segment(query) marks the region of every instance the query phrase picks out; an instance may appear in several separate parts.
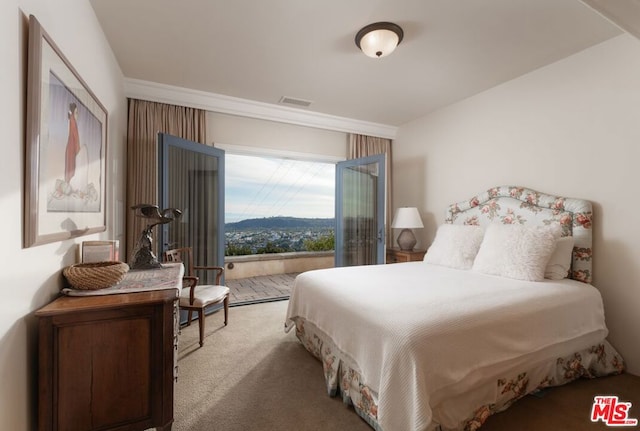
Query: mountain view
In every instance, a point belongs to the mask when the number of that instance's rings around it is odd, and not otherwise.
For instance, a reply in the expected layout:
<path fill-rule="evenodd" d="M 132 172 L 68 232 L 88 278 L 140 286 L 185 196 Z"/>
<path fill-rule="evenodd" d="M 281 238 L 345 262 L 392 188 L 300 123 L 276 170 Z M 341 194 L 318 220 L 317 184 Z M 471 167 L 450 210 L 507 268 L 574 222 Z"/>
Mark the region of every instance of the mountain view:
<path fill-rule="evenodd" d="M 301 218 L 280 216 L 278 217 L 269 217 L 248 219 L 237 222 L 224 224 L 227 231 L 231 230 L 254 229 L 306 229 L 327 228 L 334 229 L 335 218 Z"/>
<path fill-rule="evenodd" d="M 238 255 L 308 251 L 334 250 L 334 218 L 302 218 L 279 216 L 249 219 L 225 224 L 225 255 L 229 256 Z"/>

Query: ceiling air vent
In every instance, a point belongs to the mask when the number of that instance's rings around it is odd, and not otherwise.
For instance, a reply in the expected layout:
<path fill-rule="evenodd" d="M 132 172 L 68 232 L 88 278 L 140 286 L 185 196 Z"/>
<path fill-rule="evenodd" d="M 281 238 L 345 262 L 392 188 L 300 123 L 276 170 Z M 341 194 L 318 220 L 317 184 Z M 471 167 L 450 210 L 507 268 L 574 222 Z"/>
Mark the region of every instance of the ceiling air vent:
<path fill-rule="evenodd" d="M 292 105 L 300 107 L 306 107 L 310 106 L 312 102 L 311 101 L 295 98 L 284 96 L 279 100 L 280 105 L 281 104 L 285 104 Z"/>

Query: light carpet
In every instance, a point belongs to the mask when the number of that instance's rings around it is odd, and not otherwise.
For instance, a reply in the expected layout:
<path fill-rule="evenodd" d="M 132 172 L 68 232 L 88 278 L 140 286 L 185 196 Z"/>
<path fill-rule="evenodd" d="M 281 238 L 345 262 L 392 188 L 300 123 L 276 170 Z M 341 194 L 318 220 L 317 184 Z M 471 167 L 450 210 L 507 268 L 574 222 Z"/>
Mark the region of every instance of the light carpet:
<path fill-rule="evenodd" d="M 175 392 L 175 414 L 174 431 L 246 431 L 251 430 L 290 431 L 369 431 L 373 430 L 350 408 L 344 405 L 339 397 L 332 398 L 327 395 L 321 363 L 307 352 L 298 341 L 293 333 L 285 334 L 283 328 L 288 300 L 230 308 L 229 313 L 229 325 L 224 327 L 222 313 L 216 312 L 207 316 L 205 345 L 200 349 L 198 342 L 198 324 L 183 328 L 179 337 L 179 372 Z M 589 418 L 594 395 L 618 395 L 622 401 L 632 402 L 630 417 L 640 419 L 640 377 L 624 374 L 619 376 L 577 381 L 565 386 L 551 389 L 540 398 L 529 396 L 519 401 L 505 412 L 490 417 L 481 430 L 486 431 L 538 430 L 551 431 L 574 431 L 608 429 L 603 423 L 592 423 Z M 627 430 L 638 427 L 623 427 Z"/>
<path fill-rule="evenodd" d="M 336 430 L 371 431 L 370 427 L 350 408 L 344 405 L 340 398 L 332 398 L 327 395 L 321 364 L 304 349 L 293 333 L 284 334 L 284 321 L 288 300 L 230 308 L 229 313 L 229 325 L 224 327 L 222 313 L 216 312 L 206 317 L 206 336 L 203 348 L 199 348 L 197 323 L 182 329 L 179 339 L 178 376 L 175 391 L 175 420 L 172 430 L 179 431 L 316 430 Z"/>

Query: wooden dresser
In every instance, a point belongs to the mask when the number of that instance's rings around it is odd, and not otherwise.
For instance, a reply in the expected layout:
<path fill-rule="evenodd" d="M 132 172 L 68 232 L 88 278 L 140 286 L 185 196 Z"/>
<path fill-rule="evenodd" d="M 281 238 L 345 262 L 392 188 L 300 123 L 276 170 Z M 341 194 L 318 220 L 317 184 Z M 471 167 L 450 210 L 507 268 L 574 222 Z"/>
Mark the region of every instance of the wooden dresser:
<path fill-rule="evenodd" d="M 82 297 L 61 296 L 35 313 L 39 320 L 39 430 L 77 431 L 100 430 L 143 430 L 154 427 L 161 430 L 170 430 L 173 420 L 173 396 L 177 342 L 177 288 L 144 292 Z"/>

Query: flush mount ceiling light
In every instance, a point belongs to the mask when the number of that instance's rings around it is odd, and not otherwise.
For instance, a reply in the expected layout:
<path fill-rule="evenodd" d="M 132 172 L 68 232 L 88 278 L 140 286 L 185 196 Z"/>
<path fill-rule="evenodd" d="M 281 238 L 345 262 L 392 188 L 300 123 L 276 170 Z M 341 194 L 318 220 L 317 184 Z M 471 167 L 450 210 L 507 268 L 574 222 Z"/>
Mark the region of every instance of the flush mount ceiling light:
<path fill-rule="evenodd" d="M 380 58 L 389 55 L 403 39 L 403 31 L 401 27 L 393 23 L 387 22 L 377 22 L 366 26 L 359 30 L 355 38 L 355 43 L 363 52 L 366 55 L 373 58 Z"/>

